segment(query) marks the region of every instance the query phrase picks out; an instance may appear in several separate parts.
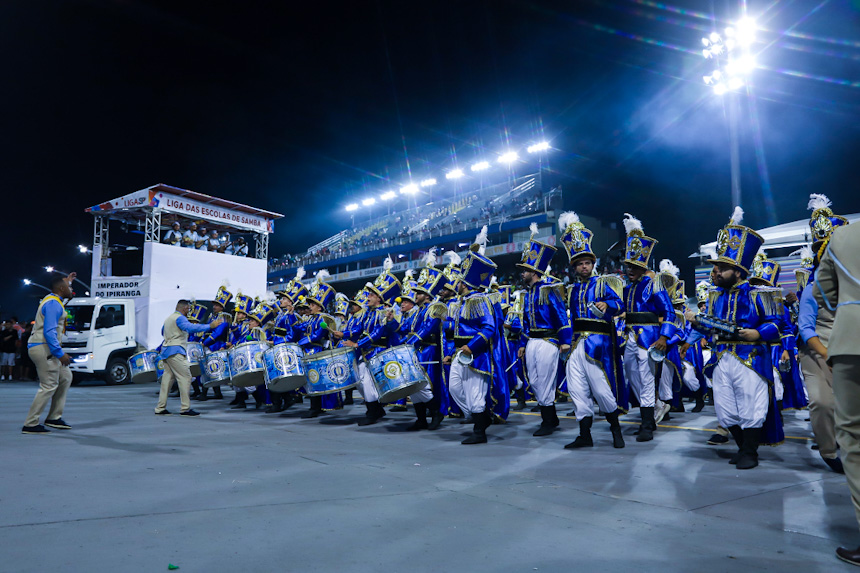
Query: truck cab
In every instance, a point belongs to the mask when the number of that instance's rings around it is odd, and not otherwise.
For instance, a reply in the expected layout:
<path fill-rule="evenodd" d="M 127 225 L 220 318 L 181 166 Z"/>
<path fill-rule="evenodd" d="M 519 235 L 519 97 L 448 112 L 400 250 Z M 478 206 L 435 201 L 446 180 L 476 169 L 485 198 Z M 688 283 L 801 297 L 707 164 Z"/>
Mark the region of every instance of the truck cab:
<path fill-rule="evenodd" d="M 135 335 L 135 304 L 132 299 L 112 298 L 73 298 L 65 306 L 67 314 L 65 331 L 61 341 L 62 348 L 72 359 L 70 367 L 73 372 L 80 374 L 87 373 L 103 377 L 108 384 L 122 384 L 130 381 L 130 374 L 126 359 L 138 351 L 138 344 Z"/>

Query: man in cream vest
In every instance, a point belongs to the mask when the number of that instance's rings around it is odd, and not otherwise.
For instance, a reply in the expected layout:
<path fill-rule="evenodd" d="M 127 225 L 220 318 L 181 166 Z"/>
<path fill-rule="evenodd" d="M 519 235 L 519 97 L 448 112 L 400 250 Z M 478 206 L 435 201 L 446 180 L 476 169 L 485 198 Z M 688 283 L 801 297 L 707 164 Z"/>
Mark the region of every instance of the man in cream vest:
<path fill-rule="evenodd" d="M 832 368 L 832 380 L 835 405 L 836 439 L 842 450 L 842 460 L 856 515 L 860 522 L 860 342 L 860 247 L 860 224 L 852 224 L 833 230 L 829 245 L 821 260 L 812 288 L 819 307 L 836 312 L 827 348 L 827 362 Z M 860 548 L 848 549 L 840 547 L 836 550 L 839 558 L 855 565 L 860 565 Z"/>
<path fill-rule="evenodd" d="M 188 341 L 188 334 L 210 331 L 222 322 L 219 318 L 208 324 L 192 324 L 187 317 L 191 304 L 188 300 L 180 300 L 177 304 L 175 311 L 165 320 L 162 331 L 164 339 L 160 356 L 164 364 L 164 373 L 162 377 L 158 403 L 155 409 L 155 415 L 169 415 L 166 405 L 169 390 L 175 379 L 179 387 L 181 404 L 180 415 L 189 416 L 196 416 L 200 414 L 190 408 L 189 390 L 191 379 L 191 374 L 186 352 L 186 345 Z"/>

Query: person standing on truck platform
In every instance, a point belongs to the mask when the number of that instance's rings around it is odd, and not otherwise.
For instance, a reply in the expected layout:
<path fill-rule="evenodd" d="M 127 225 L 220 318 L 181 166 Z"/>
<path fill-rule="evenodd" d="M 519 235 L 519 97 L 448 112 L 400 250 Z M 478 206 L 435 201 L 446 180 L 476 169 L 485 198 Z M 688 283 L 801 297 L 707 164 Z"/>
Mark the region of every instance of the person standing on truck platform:
<path fill-rule="evenodd" d="M 184 232 L 182 240 L 182 247 L 189 248 L 196 248 L 196 244 L 200 239 L 200 238 L 197 232 L 197 227 L 196 223 L 192 222 L 188 227 L 188 229 Z"/>
<path fill-rule="evenodd" d="M 161 355 L 164 365 L 164 372 L 162 379 L 158 403 L 155 409 L 155 415 L 170 415 L 166 405 L 169 390 L 175 378 L 179 388 L 181 404 L 180 415 L 189 416 L 196 416 L 200 414 L 190 408 L 189 388 L 191 381 L 190 367 L 186 356 L 186 345 L 188 341 L 188 334 L 209 331 L 218 326 L 222 322 L 219 318 L 208 324 L 192 324 L 187 317 L 191 305 L 188 300 L 179 300 L 175 311 L 165 320 L 162 331 L 164 339 Z"/>
<path fill-rule="evenodd" d="M 177 220 L 172 224 L 172 228 L 166 233 L 164 238 L 162 242 L 166 244 L 173 245 L 177 246 L 181 244 L 182 239 L 183 235 L 180 229 L 180 224 Z"/>
<path fill-rule="evenodd" d="M 72 429 L 62 418 L 67 393 L 72 381 L 72 373 L 69 367 L 71 359 L 63 350 L 60 343 L 65 328 L 66 314 L 63 301 L 73 296 L 71 285 L 76 276 L 74 272 L 65 277 L 55 276 L 51 282 L 51 293 L 42 300 L 37 310 L 34 327 L 28 342 L 28 353 L 35 364 L 40 385 L 32 404 L 22 430 L 23 434 L 42 434 L 51 432 L 45 426 L 58 429 Z M 42 412 L 50 400 L 51 406 L 44 425 L 39 423 Z"/>

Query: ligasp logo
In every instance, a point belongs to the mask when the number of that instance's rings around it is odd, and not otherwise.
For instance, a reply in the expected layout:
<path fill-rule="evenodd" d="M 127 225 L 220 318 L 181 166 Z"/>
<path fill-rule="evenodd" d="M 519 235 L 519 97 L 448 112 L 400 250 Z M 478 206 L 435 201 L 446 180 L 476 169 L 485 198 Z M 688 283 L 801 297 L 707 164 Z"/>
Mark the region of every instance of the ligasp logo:
<path fill-rule="evenodd" d="M 350 376 L 350 372 L 347 361 L 338 360 L 330 362 L 326 369 L 326 374 L 329 379 L 338 384 L 346 380 Z"/>
<path fill-rule="evenodd" d="M 402 367 L 397 361 L 391 361 L 384 364 L 383 369 L 383 373 L 385 377 L 391 380 L 397 379 L 401 376 L 402 372 Z"/>

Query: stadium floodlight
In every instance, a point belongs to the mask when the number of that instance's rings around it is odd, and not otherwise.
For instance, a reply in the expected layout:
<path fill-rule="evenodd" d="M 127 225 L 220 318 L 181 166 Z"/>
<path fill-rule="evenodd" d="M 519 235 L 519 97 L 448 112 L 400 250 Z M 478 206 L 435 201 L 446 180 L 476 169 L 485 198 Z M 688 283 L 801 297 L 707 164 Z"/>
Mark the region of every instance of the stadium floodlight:
<path fill-rule="evenodd" d="M 532 145 L 527 148 L 527 153 L 535 153 L 548 150 L 550 147 L 549 142 L 543 141 Z"/>
<path fill-rule="evenodd" d="M 750 45 L 755 41 L 756 23 L 754 19 L 747 17 L 745 17 L 738 22 L 734 31 L 737 42 L 742 46 L 746 47 Z"/>
<path fill-rule="evenodd" d="M 728 83 L 728 89 L 732 90 L 736 90 L 743 87 L 744 83 L 742 79 L 738 77 L 731 77 Z"/>
<path fill-rule="evenodd" d="M 421 187 L 427 187 L 432 186 L 437 184 L 437 180 L 434 178 L 428 178 L 423 180 L 422 180 L 420 184 Z"/>
<path fill-rule="evenodd" d="M 23 281 L 24 285 L 28 286 L 32 284 L 32 280 L 31 282 L 30 280 L 25 278 Z"/>
<path fill-rule="evenodd" d="M 355 211 L 359 208 L 358 204 L 354 203 L 352 204 L 350 204 L 345 207 L 345 210 L 349 212 Z"/>
<path fill-rule="evenodd" d="M 476 163 L 471 166 L 471 171 L 475 172 L 479 172 L 490 168 L 490 163 L 486 161 L 479 161 L 481 162 Z"/>
<path fill-rule="evenodd" d="M 407 194 L 412 195 L 416 194 L 419 190 L 418 185 L 414 184 L 408 184 L 400 189 L 400 194 Z"/>
<path fill-rule="evenodd" d="M 373 197 L 362 200 L 362 205 L 366 206 L 370 206 L 374 204 L 375 204 L 376 200 Z"/>
<path fill-rule="evenodd" d="M 89 250 L 86 246 L 82 245 L 78 245 L 78 249 L 81 254 L 86 254 L 90 251 Z"/>
<path fill-rule="evenodd" d="M 463 177 L 465 174 L 462 169 L 454 169 L 446 174 L 446 179 L 453 180 L 455 180 Z"/>
<path fill-rule="evenodd" d="M 384 193 L 380 196 L 380 200 L 387 201 L 393 199 L 396 197 L 396 193 L 393 191 L 388 191 Z"/>
<path fill-rule="evenodd" d="M 498 163 L 509 164 L 514 162 L 519 159 L 517 152 L 513 151 L 508 151 L 500 156 L 498 159 Z"/>
<path fill-rule="evenodd" d="M 724 95 L 727 91 L 727 89 L 726 85 L 722 83 L 717 83 L 719 84 L 714 85 L 713 90 L 716 95 L 720 96 Z"/>

